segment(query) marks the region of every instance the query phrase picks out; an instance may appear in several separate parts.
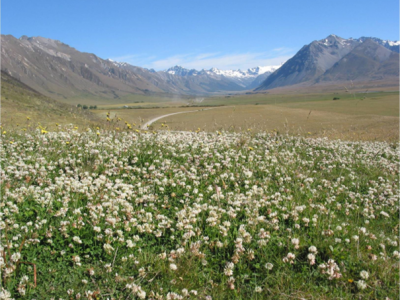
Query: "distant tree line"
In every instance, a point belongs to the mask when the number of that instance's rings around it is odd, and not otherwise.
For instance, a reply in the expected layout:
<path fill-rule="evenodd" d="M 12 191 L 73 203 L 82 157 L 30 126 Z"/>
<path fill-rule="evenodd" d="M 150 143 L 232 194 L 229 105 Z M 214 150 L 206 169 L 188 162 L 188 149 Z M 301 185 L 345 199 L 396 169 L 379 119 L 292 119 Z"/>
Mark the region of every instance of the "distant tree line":
<path fill-rule="evenodd" d="M 97 109 L 97 105 L 92 106 L 91 104 L 90 106 L 78 104 L 77 106 L 78 108 L 87 109 Z"/>

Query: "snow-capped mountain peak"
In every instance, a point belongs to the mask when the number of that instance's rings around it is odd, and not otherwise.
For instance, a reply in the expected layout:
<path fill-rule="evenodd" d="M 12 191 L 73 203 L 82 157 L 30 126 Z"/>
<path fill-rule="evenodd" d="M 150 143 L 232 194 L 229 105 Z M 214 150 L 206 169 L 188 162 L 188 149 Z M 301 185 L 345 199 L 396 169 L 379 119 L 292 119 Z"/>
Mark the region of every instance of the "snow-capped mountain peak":
<path fill-rule="evenodd" d="M 235 70 L 221 70 L 216 68 L 212 68 L 209 70 L 205 71 L 207 74 L 212 75 L 219 75 L 232 78 L 253 78 L 258 76 L 267 72 L 271 72 L 271 73 L 278 69 L 281 66 L 266 66 L 262 67 L 258 66 L 260 67 L 251 68 L 245 71 L 239 70 L 241 69 Z"/>
<path fill-rule="evenodd" d="M 174 75 L 182 76 L 193 75 L 197 75 L 198 73 L 198 71 L 194 69 L 187 69 L 181 66 L 177 65 L 173 67 L 172 67 L 165 71 L 166 73 Z"/>
<path fill-rule="evenodd" d="M 400 46 L 400 41 L 395 41 L 385 40 L 384 42 L 389 44 L 389 46 Z"/>
<path fill-rule="evenodd" d="M 131 65 L 125 62 L 118 62 L 111 59 L 107 59 L 107 60 L 117 67 L 121 67 L 128 66 Z"/>

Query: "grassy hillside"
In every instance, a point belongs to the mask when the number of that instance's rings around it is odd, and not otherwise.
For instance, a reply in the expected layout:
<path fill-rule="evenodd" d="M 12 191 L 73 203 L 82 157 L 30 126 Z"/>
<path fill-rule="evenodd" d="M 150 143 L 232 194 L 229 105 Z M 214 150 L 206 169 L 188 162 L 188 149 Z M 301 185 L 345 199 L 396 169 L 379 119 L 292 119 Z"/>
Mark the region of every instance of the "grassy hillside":
<path fill-rule="evenodd" d="M 53 127 L 54 129 L 56 123 L 61 124 L 68 124 L 72 123 L 76 126 L 91 126 L 97 123 L 97 117 L 89 111 L 76 108 L 76 107 L 53 100 L 41 94 L 14 78 L 1 71 L 1 122 L 3 126 L 10 127 L 21 127 L 19 128 L 36 127 L 39 122 L 42 126 Z"/>

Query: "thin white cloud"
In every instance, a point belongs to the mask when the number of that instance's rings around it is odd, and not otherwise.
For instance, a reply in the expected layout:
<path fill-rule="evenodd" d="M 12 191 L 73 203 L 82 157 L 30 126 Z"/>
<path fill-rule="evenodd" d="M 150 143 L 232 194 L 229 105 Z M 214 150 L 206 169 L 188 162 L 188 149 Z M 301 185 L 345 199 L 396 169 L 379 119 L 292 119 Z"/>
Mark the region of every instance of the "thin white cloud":
<path fill-rule="evenodd" d="M 218 53 L 205 53 L 197 55 L 195 58 L 199 60 L 211 57 L 217 56 L 220 53 L 216 52 Z"/>
<path fill-rule="evenodd" d="M 232 54 L 210 53 L 181 54 L 159 59 L 157 59 L 153 56 L 137 55 L 128 55 L 112 58 L 114 60 L 129 63 L 133 65 L 160 70 L 164 70 L 174 66 L 179 65 L 189 69 L 194 69 L 199 70 L 204 69 L 208 69 L 215 67 L 222 70 L 235 69 L 240 69 L 244 70 L 259 66 L 268 66 L 279 65 L 283 63 L 293 56 L 293 51 L 288 48 L 278 48 L 268 52 L 260 52 L 238 53 Z"/>
<path fill-rule="evenodd" d="M 279 47 L 281 48 L 276 48 L 271 51 L 276 52 L 278 52 L 282 54 L 286 53 L 290 53 L 293 52 L 293 49 L 285 47 Z"/>

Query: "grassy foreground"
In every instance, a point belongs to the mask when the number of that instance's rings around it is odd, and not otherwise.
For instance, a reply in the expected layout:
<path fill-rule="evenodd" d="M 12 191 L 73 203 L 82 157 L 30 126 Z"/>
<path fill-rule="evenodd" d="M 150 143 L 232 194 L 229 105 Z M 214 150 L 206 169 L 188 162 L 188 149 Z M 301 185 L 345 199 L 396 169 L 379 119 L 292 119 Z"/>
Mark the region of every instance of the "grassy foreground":
<path fill-rule="evenodd" d="M 2 135 L 1 162 L 1 254 L 0 262 L 2 277 L 1 299 L 286 299 L 399 299 L 399 170 L 398 145 L 381 142 L 349 142 L 299 138 L 273 134 L 161 132 L 152 133 L 101 131 L 80 132 L 66 127 L 60 131 L 43 133 L 39 130 L 22 133 L 7 132 Z"/>

